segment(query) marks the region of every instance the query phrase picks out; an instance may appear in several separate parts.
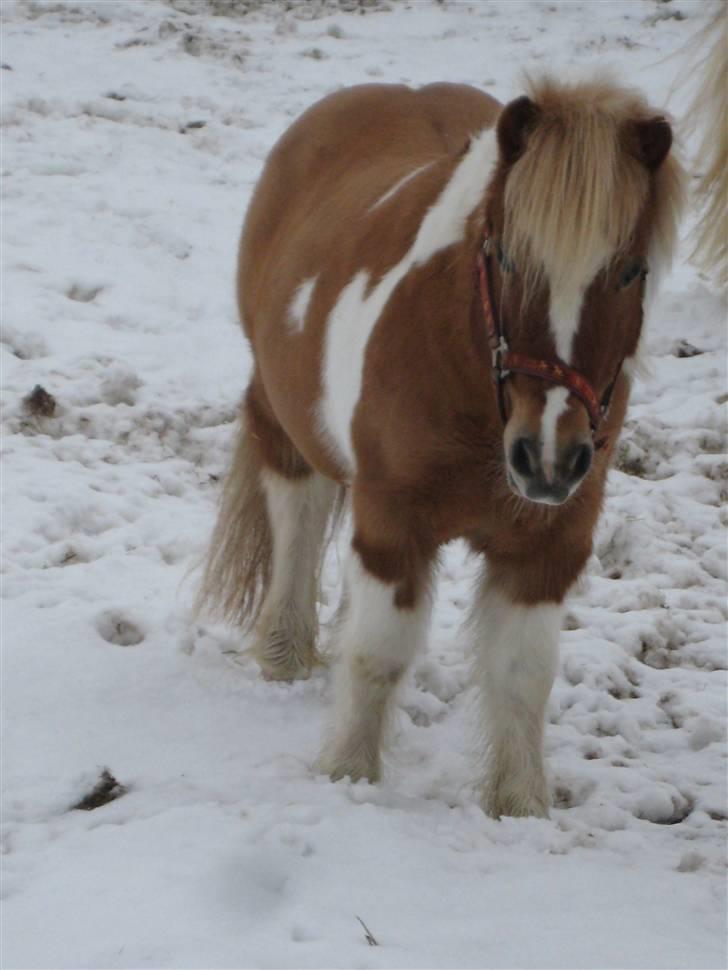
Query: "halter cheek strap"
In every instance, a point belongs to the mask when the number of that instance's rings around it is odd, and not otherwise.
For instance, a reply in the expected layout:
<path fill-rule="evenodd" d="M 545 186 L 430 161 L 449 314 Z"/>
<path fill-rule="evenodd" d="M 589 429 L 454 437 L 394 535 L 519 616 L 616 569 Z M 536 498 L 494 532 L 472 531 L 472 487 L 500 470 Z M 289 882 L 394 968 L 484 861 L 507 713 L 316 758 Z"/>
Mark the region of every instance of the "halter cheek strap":
<path fill-rule="evenodd" d="M 486 232 L 483 246 L 477 258 L 480 295 L 491 353 L 492 371 L 499 411 L 503 425 L 507 420 L 504 383 L 509 373 L 522 373 L 565 388 L 581 401 L 588 414 L 595 450 L 604 447 L 608 440 L 607 435 L 598 436 L 599 429 L 608 412 L 612 394 L 621 369 L 621 363 L 614 378 L 600 401 L 586 377 L 557 358 L 553 361 L 535 358 L 510 350 L 503 326 L 492 299 L 492 247 L 490 235 Z"/>

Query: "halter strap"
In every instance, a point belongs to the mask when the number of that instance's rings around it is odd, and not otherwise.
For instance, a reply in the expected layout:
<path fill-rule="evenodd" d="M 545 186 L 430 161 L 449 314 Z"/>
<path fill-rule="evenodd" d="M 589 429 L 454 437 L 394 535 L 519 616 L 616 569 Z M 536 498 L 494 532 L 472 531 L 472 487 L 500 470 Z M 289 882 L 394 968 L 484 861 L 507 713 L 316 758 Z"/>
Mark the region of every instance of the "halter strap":
<path fill-rule="evenodd" d="M 606 435 L 597 438 L 598 431 L 608 412 L 611 397 L 621 369 L 621 362 L 616 374 L 600 401 L 586 377 L 557 358 L 553 361 L 530 357 L 510 350 L 502 322 L 492 299 L 492 241 L 489 233 L 486 229 L 483 245 L 477 256 L 477 267 L 480 294 L 491 354 L 492 371 L 500 417 L 503 424 L 507 421 L 504 386 L 505 379 L 511 373 L 522 373 L 568 389 L 584 406 L 588 415 L 595 449 L 603 448 L 609 439 Z"/>

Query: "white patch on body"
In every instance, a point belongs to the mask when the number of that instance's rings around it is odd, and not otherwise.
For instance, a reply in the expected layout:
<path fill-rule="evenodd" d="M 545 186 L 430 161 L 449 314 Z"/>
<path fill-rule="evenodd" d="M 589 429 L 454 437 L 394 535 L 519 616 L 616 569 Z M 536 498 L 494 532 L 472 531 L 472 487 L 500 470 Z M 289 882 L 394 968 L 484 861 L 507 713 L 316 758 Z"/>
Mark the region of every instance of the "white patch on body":
<path fill-rule="evenodd" d="M 407 184 L 419 174 L 431 166 L 433 162 L 428 162 L 418 167 L 400 179 L 389 189 L 370 207 L 369 212 L 373 211 L 385 203 L 396 194 Z"/>
<path fill-rule="evenodd" d="M 288 319 L 290 332 L 300 333 L 304 328 L 309 305 L 318 278 L 317 276 L 305 280 L 297 287 L 288 309 Z"/>
<path fill-rule="evenodd" d="M 497 157 L 497 149 L 494 130 L 488 129 L 473 140 L 469 149 L 435 202 L 425 215 L 412 246 L 399 262 L 389 270 L 368 294 L 369 273 L 359 271 L 342 290 L 328 320 L 323 365 L 323 394 L 319 409 L 320 427 L 336 450 L 336 456 L 352 475 L 356 467 L 351 434 L 351 421 L 360 396 L 366 349 L 371 333 L 396 287 L 413 267 L 425 263 L 440 250 L 456 243 L 462 239 L 467 218 L 482 199 Z"/>
<path fill-rule="evenodd" d="M 507 595 L 487 583 L 474 610 L 471 622 L 477 638 L 477 674 L 482 700 L 482 729 L 488 753 L 484 799 L 486 811 L 493 815 L 547 815 L 550 802 L 543 761 L 543 740 L 545 711 L 558 664 L 558 645 L 563 606 L 554 603 L 528 606 L 513 603 Z"/>

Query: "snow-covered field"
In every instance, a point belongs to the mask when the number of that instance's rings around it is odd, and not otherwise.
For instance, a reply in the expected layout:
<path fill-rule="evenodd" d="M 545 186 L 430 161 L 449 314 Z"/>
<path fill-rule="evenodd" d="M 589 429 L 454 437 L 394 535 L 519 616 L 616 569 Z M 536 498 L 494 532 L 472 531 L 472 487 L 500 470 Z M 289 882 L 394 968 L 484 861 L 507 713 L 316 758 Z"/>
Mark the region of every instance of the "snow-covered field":
<path fill-rule="evenodd" d="M 247 198 L 273 141 L 304 107 L 339 86 L 364 81 L 467 80 L 506 100 L 518 94 L 521 69 L 568 71 L 607 65 L 679 117 L 685 109 L 683 46 L 705 15 L 705 6 L 684 0 L 431 2 L 308 3 L 201 0 L 34 2 L 3 2 L 3 400 L 4 412 L 3 668 L 4 744 L 3 967 L 340 967 L 719 968 L 726 963 L 725 525 L 725 306 L 718 291 L 688 264 L 686 244 L 653 309 L 647 346 L 652 376 L 637 384 L 587 578 L 570 603 L 546 741 L 554 800 L 551 820 L 490 820 L 476 805 L 468 644 L 460 631 L 476 566 L 457 545 L 447 551 L 430 641 L 401 693 L 389 773 L 382 785 L 331 783 L 312 770 L 330 692 L 328 669 L 292 686 L 264 683 L 232 630 L 190 622 L 194 567 L 209 534 L 231 439 L 231 422 L 251 362 L 235 320 L 232 284 L 236 239 Z M 73 810 L 107 769 L 127 792 L 93 811 Z M 336 608 L 341 563 L 334 549 L 325 569 L 324 622 Z M 23 401 L 40 384 L 56 402 L 35 395 L 36 413 Z"/>

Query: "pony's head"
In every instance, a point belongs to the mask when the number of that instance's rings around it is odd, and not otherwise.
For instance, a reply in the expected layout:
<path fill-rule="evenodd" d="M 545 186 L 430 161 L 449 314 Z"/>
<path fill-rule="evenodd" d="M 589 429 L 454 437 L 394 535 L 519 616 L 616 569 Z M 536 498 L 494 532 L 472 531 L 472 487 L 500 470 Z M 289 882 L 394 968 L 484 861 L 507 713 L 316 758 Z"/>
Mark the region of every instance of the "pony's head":
<path fill-rule="evenodd" d="M 640 337 L 647 274 L 670 259 L 682 195 L 682 169 L 671 154 L 672 132 L 665 118 L 652 112 L 640 96 L 604 81 L 566 86 L 546 79 L 530 85 L 529 94 L 506 105 L 497 122 L 498 160 L 487 198 L 487 220 L 491 246 L 490 301 L 506 335 L 513 362 L 525 358 L 576 373 L 575 383 L 582 377 L 598 406 L 605 406 L 618 375 L 636 353 Z M 507 370 L 503 386 L 504 442 L 509 481 L 514 492 L 537 503 L 560 504 L 573 494 L 590 469 L 595 445 L 594 415 L 569 383 L 552 383 L 516 366 Z"/>

